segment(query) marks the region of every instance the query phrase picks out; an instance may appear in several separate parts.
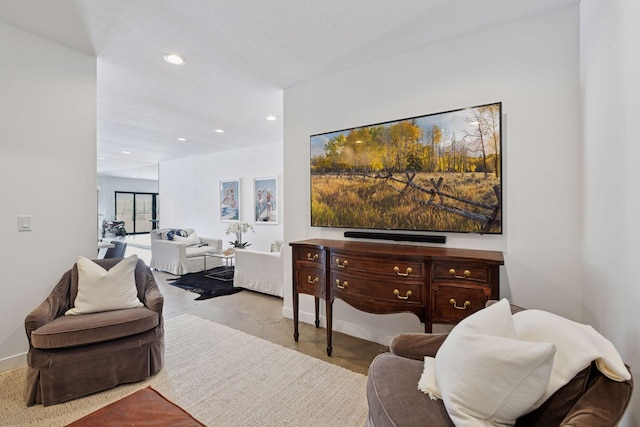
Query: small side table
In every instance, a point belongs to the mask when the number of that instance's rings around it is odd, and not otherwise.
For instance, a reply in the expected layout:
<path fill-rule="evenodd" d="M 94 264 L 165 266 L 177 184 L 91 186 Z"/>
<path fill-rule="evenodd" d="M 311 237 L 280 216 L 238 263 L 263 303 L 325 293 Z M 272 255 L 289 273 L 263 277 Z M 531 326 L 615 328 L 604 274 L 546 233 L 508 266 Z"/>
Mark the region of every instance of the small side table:
<path fill-rule="evenodd" d="M 105 255 L 108 248 L 114 248 L 115 246 L 116 245 L 108 241 L 99 240 L 97 244 L 97 258 L 99 259 L 103 259 Z"/>
<path fill-rule="evenodd" d="M 204 275 L 205 277 L 219 280 L 224 281 L 233 281 L 233 261 L 235 257 L 234 253 L 226 255 L 221 252 L 217 253 L 212 252 L 212 253 L 204 253 L 205 265 L 205 272 L 206 270 L 206 257 L 209 256 L 223 259 L 224 264 L 221 270 L 212 272 Z"/>

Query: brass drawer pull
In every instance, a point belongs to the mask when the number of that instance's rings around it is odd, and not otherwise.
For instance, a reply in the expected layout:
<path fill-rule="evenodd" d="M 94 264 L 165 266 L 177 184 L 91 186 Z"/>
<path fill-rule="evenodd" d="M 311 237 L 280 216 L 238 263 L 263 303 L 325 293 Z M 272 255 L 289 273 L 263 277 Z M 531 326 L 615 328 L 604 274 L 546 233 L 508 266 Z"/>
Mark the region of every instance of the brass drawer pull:
<path fill-rule="evenodd" d="M 472 304 L 468 300 L 464 302 L 464 307 L 460 307 L 456 305 L 456 300 L 452 298 L 449 302 L 452 304 L 455 309 L 461 310 L 465 310 Z"/>
<path fill-rule="evenodd" d="M 336 263 L 338 267 L 343 268 L 347 266 L 348 265 L 348 261 L 346 260 L 345 259 L 341 265 L 340 260 L 339 258 L 336 258 Z"/>
<path fill-rule="evenodd" d="M 336 279 L 336 286 L 340 289 L 345 289 L 348 285 L 348 281 L 344 281 L 341 285 L 339 279 Z"/>
<path fill-rule="evenodd" d="M 307 260 L 314 261 L 318 259 L 319 257 L 319 255 L 317 253 L 312 256 L 311 253 L 307 253 Z"/>
<path fill-rule="evenodd" d="M 412 295 L 412 291 L 407 291 L 405 296 L 401 296 L 400 293 L 401 292 L 397 289 L 394 289 L 394 293 L 397 297 L 398 299 L 405 300 L 410 299 L 408 298 Z"/>
<path fill-rule="evenodd" d="M 469 269 L 464 270 L 463 275 L 463 276 L 456 275 L 456 270 L 452 268 L 449 271 L 449 272 L 452 276 L 453 277 L 459 279 L 465 279 L 470 277 L 471 275 L 471 273 Z"/>
<path fill-rule="evenodd" d="M 308 279 L 308 283 L 310 284 L 314 284 L 318 283 L 319 279 L 320 278 L 316 277 L 312 280 L 311 276 L 309 274 Z"/>
<path fill-rule="evenodd" d="M 407 276 L 413 272 L 411 271 L 413 271 L 411 267 L 407 267 L 405 273 L 401 273 L 400 270 L 400 269 L 397 265 L 396 267 L 395 265 L 394 270 L 399 276 Z"/>

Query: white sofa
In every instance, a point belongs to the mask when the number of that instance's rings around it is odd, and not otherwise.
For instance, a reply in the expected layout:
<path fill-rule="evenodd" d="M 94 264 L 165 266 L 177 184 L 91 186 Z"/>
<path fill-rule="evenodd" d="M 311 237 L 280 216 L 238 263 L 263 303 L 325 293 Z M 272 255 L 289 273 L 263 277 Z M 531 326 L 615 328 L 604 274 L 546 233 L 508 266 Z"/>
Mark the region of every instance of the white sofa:
<path fill-rule="evenodd" d="M 184 233 L 175 233 L 175 229 L 164 229 L 154 230 L 150 233 L 151 251 L 152 252 L 150 266 L 153 269 L 167 272 L 176 275 L 181 275 L 189 273 L 203 271 L 205 262 L 203 253 L 222 250 L 222 240 L 197 236 L 194 230 L 190 228 L 181 229 Z M 215 268 L 222 265 L 222 259 L 211 257 L 207 257 L 206 262 L 207 269 Z M 187 237 L 178 234 L 185 234 L 186 231 Z"/>
<path fill-rule="evenodd" d="M 278 240 L 272 245 L 271 252 L 262 252 L 245 249 L 235 250 L 234 287 L 240 287 L 280 297 L 283 297 L 284 272 L 283 257 L 283 241 Z"/>

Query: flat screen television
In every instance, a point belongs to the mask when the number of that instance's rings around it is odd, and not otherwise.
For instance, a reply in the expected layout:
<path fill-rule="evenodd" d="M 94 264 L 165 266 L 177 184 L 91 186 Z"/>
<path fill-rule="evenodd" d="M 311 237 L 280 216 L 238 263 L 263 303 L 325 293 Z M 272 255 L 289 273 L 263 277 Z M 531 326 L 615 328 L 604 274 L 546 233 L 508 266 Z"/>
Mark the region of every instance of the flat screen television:
<path fill-rule="evenodd" d="M 318 134 L 310 136 L 311 226 L 341 228 L 494 234 L 502 234 L 502 125 L 502 102 L 489 104 Z"/>

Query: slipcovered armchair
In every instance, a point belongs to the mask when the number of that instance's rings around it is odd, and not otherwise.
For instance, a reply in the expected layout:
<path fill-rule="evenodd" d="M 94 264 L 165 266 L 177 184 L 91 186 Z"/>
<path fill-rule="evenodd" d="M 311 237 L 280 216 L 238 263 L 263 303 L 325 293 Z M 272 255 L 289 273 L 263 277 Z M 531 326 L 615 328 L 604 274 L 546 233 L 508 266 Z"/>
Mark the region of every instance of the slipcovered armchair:
<path fill-rule="evenodd" d="M 403 333 L 395 336 L 389 344 L 390 352 L 378 355 L 370 365 L 367 380 L 367 398 L 369 406 L 369 417 L 366 426 L 431 426 L 436 427 L 455 426 L 441 396 L 431 396 L 419 388 L 427 368 L 425 357 L 435 357 L 447 339 L 448 334 Z M 633 388 L 633 380 L 629 374 L 627 380 L 612 380 L 602 373 L 598 364 L 594 361 L 579 372 L 534 410 L 519 417 L 515 422 L 515 427 L 577 426 L 588 427 L 610 427 L 618 424 L 628 406 Z M 460 381 L 473 381 L 469 376 L 460 374 Z M 511 306 L 512 314 L 523 310 L 519 307 Z M 497 378 L 494 383 L 502 387 L 504 382 Z M 629 371 L 628 367 L 620 362 L 623 370 Z M 491 394 L 488 383 L 485 393 Z M 497 367 L 501 370 L 504 364 L 498 363 Z M 502 407 L 509 404 L 503 402 Z"/>
<path fill-rule="evenodd" d="M 65 272 L 46 300 L 25 318 L 25 329 L 29 345 L 25 399 L 27 406 L 41 403 L 46 406 L 60 403 L 127 383 L 139 381 L 154 375 L 162 368 L 164 359 L 164 332 L 162 312 L 164 301 L 149 267 L 142 260 L 114 258 L 92 261 L 97 265 L 108 271 L 122 261 L 128 275 L 129 294 L 135 301 L 135 307 L 108 311 L 64 315 L 73 308 L 77 311 L 79 306 L 77 299 L 79 276 L 78 263 L 70 270 Z"/>
<path fill-rule="evenodd" d="M 222 239 L 199 237 L 192 228 L 180 229 L 161 229 L 151 231 L 150 235 L 152 255 L 150 265 L 152 269 L 163 271 L 179 276 L 184 274 L 203 271 L 205 266 L 204 253 L 222 251 Z M 207 269 L 222 266 L 224 260 L 210 257 L 206 261 Z"/>
<path fill-rule="evenodd" d="M 235 251 L 234 287 L 240 287 L 280 297 L 283 297 L 284 270 L 283 259 L 283 242 L 277 239 L 271 247 L 271 252 L 262 252 L 244 249 Z"/>

